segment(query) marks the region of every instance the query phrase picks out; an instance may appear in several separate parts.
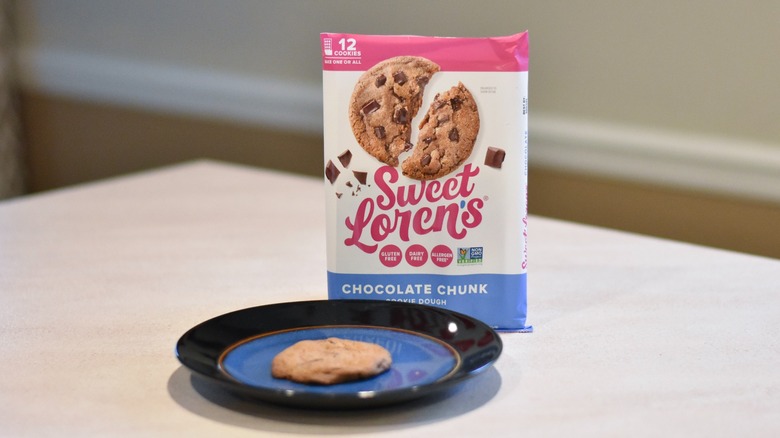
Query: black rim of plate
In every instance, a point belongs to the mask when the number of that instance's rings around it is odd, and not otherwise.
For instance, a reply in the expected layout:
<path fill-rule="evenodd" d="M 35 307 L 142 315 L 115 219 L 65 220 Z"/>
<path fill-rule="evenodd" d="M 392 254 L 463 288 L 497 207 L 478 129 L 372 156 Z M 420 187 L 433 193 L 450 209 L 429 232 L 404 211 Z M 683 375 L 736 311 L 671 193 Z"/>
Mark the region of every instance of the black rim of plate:
<path fill-rule="evenodd" d="M 470 316 L 437 307 L 409 303 L 373 300 L 318 300 L 279 303 L 237 310 L 209 319 L 188 330 L 177 342 L 176 355 L 181 363 L 195 373 L 235 393 L 268 402 L 298 407 L 339 409 L 373 407 L 411 400 L 438 392 L 479 374 L 491 367 L 502 353 L 503 345 L 497 332 L 484 323 Z M 457 356 L 457 365 L 447 376 L 433 383 L 377 392 L 369 399 L 355 393 L 329 393 L 298 391 L 292 394 L 279 389 L 247 385 L 234 379 L 223 370 L 220 363 L 224 353 L 251 338 L 283 331 L 322 327 L 342 327 L 347 326 L 385 328 L 433 338 L 449 347 Z"/>

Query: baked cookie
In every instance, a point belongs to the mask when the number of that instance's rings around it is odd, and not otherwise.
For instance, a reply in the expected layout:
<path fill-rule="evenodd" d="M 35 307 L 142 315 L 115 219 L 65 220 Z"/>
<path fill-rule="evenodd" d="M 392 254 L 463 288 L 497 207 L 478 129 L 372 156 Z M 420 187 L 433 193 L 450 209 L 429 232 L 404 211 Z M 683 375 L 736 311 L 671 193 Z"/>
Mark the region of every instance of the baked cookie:
<path fill-rule="evenodd" d="M 321 340 L 303 340 L 289 347 L 275 356 L 272 362 L 272 377 L 286 379 L 302 383 L 310 383 L 327 385 L 370 377 L 381 373 L 389 369 L 392 363 L 391 355 L 386 349 L 376 344 L 365 342 L 348 340 L 337 338 L 330 338 Z"/>
<path fill-rule="evenodd" d="M 463 84 L 460 83 L 446 92 L 437 94 L 427 113 L 419 125 L 418 141 L 410 156 L 403 161 L 402 168 L 404 175 L 419 180 L 437 179 L 453 171 L 470 156 L 479 131 L 480 123 L 477 105 L 471 93 Z"/>
<path fill-rule="evenodd" d="M 400 56 L 385 60 L 372 67 L 361 75 L 354 88 L 349 107 L 349 120 L 356 140 L 367 152 L 382 162 L 394 167 L 398 166 L 398 156 L 411 148 L 411 124 L 422 103 L 424 89 L 434 73 L 439 71 L 439 65 L 425 58 L 410 56 Z"/>

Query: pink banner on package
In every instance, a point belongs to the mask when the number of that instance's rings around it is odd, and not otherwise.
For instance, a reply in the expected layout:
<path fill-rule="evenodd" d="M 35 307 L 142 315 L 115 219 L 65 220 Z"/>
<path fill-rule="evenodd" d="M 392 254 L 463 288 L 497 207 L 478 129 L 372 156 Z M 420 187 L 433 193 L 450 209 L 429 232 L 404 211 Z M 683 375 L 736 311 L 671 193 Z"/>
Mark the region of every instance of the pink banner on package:
<path fill-rule="evenodd" d="M 398 36 L 391 39 L 386 36 L 333 33 L 321 33 L 321 43 L 323 70 L 338 71 L 364 71 L 369 67 L 383 60 L 397 56 L 416 56 L 422 53 L 440 66 L 442 71 L 464 72 L 515 71 L 528 72 L 528 33 L 525 32 L 504 37 L 488 38 L 466 38 L 411 36 Z"/>

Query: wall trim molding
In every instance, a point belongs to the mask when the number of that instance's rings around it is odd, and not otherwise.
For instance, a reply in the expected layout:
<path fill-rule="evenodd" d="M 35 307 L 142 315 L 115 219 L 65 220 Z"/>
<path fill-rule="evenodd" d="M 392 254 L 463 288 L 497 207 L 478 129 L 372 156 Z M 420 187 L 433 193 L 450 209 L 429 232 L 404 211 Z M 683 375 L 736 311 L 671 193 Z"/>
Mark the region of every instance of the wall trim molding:
<path fill-rule="evenodd" d="M 18 76 L 23 88 L 57 96 L 132 107 L 259 124 L 271 127 L 317 134 L 322 132 L 322 93 L 320 84 L 305 84 L 273 78 L 255 77 L 192 67 L 160 64 L 147 61 L 52 49 L 32 49 L 22 47 L 18 52 Z"/>
<path fill-rule="evenodd" d="M 533 116 L 531 112 L 530 135 L 530 162 L 543 167 L 719 195 L 732 196 L 764 202 L 780 203 L 780 145 L 771 145 L 738 138 L 729 138 L 667 130 L 578 120 L 550 115 Z"/>
<path fill-rule="evenodd" d="M 104 55 L 22 47 L 19 51 L 19 80 L 25 89 L 64 97 L 160 111 L 243 122 L 316 135 L 322 133 L 322 94 L 320 85 L 172 65 L 167 65 Z M 530 160 L 533 165 L 562 170 L 720 195 L 734 196 L 765 202 L 780 203 L 780 146 L 735 139 L 589 121 L 534 112 L 532 107 L 530 115 Z"/>

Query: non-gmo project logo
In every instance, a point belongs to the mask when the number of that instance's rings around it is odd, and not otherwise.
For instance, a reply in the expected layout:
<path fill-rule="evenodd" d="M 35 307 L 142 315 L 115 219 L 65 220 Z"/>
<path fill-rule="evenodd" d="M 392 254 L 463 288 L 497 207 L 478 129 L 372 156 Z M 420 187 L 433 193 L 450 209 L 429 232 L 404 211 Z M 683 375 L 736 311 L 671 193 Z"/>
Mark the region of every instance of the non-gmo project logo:
<path fill-rule="evenodd" d="M 457 265 L 466 265 L 481 264 L 483 259 L 483 247 L 459 247 L 458 250 Z"/>

